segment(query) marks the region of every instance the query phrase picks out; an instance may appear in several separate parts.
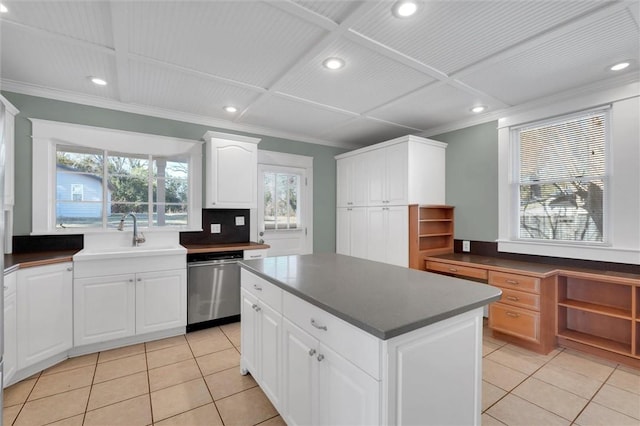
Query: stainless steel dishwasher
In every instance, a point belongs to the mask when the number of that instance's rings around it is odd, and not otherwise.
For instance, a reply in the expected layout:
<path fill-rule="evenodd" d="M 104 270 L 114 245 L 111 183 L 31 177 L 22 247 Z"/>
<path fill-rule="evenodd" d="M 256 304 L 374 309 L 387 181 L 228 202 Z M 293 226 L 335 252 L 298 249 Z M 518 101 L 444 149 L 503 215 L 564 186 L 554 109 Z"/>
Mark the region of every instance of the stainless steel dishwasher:
<path fill-rule="evenodd" d="M 237 262 L 243 258 L 243 251 L 229 251 L 213 253 L 196 253 L 187 255 L 187 264 L 188 274 L 187 283 L 188 293 L 187 316 L 187 331 L 192 331 L 231 322 L 239 321 L 241 305 L 240 296 L 240 268 Z"/>

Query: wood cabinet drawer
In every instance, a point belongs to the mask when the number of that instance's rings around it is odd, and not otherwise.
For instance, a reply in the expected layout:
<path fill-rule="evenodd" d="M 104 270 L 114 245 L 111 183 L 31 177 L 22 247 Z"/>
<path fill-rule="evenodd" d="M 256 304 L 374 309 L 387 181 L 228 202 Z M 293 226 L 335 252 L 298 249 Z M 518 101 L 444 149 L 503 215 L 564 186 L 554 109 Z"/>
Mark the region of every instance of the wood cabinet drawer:
<path fill-rule="evenodd" d="M 540 279 L 528 276 L 508 273 L 489 271 L 489 277 L 488 282 L 489 284 L 505 288 L 509 288 L 527 292 L 540 293 Z"/>
<path fill-rule="evenodd" d="M 508 288 L 502 288 L 502 295 L 500 301 L 502 303 L 510 305 L 538 311 L 540 310 L 540 296 L 532 293 L 528 293 Z"/>
<path fill-rule="evenodd" d="M 380 340 L 372 335 L 317 307 L 285 291 L 283 297 L 283 315 L 294 324 L 308 333 L 322 343 L 329 347 L 376 379 L 380 380 Z"/>
<path fill-rule="evenodd" d="M 241 269 L 241 288 L 243 288 L 247 291 L 267 304 L 279 313 L 282 313 L 282 296 L 283 292 L 282 289 L 260 277 L 242 268 Z"/>
<path fill-rule="evenodd" d="M 493 330 L 508 334 L 527 340 L 535 342 L 539 342 L 540 338 L 540 317 L 539 313 L 507 305 L 498 302 L 490 305 L 489 320 L 489 327 Z"/>
<path fill-rule="evenodd" d="M 487 278 L 487 271 L 483 269 L 457 265 L 446 263 L 430 261 L 426 261 L 426 269 L 439 272 L 443 272 L 448 274 L 452 274 L 463 277 L 486 280 Z"/>

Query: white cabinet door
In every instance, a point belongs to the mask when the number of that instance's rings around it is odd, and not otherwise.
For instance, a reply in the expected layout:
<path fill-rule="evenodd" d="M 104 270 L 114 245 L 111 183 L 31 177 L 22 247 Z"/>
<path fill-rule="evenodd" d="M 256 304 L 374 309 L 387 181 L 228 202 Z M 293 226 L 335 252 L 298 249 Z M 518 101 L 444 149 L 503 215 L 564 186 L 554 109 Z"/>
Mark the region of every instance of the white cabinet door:
<path fill-rule="evenodd" d="M 351 253 L 350 241 L 351 237 L 351 208 L 338 208 L 336 216 L 336 254 L 350 255 Z"/>
<path fill-rule="evenodd" d="M 276 407 L 280 405 L 280 387 L 281 356 L 280 351 L 281 345 L 282 315 L 263 302 L 259 303 L 260 311 L 258 312 L 259 324 L 259 339 L 258 337 L 260 382 L 262 389 Z"/>
<path fill-rule="evenodd" d="M 384 246 L 386 251 L 385 258 L 387 263 L 400 266 L 407 267 L 409 263 L 408 232 L 408 206 L 391 206 L 387 208 L 384 228 L 385 236 Z"/>
<path fill-rule="evenodd" d="M 384 196 L 386 205 L 400 205 L 408 203 L 408 177 L 409 173 L 408 168 L 408 144 L 398 144 L 387 147 L 383 150 L 385 162 L 384 173 L 384 179 L 385 187 Z"/>
<path fill-rule="evenodd" d="M 319 420 L 316 424 L 329 425 L 348 425 L 355 426 L 359 425 L 366 426 L 379 424 L 380 414 L 380 383 L 370 376 L 324 345 L 320 345 L 318 350 L 319 358 Z"/>
<path fill-rule="evenodd" d="M 241 289 L 241 338 L 242 368 L 249 371 L 255 377 L 259 377 L 260 374 L 257 361 L 258 355 L 257 344 L 258 328 L 258 314 L 256 310 L 258 302 L 257 298 L 244 289 Z"/>
<path fill-rule="evenodd" d="M 3 385 L 6 386 L 11 380 L 17 370 L 17 300 L 16 291 L 17 271 L 4 276 L 4 352 L 3 356 L 4 366 L 4 378 Z"/>
<path fill-rule="evenodd" d="M 369 207 L 367 210 L 367 221 L 368 249 L 366 258 L 373 261 L 386 262 L 386 253 L 387 251 L 385 246 L 387 235 L 386 222 L 387 212 L 386 207 Z"/>
<path fill-rule="evenodd" d="M 381 206 L 385 204 L 386 200 L 386 166 L 385 149 L 377 149 L 364 154 L 367 170 L 367 192 L 368 196 L 367 201 L 367 206 Z"/>
<path fill-rule="evenodd" d="M 76 346 L 106 341 L 129 336 L 135 334 L 135 275 L 131 274 L 77 279 L 74 283 L 74 337 Z"/>
<path fill-rule="evenodd" d="M 346 158 L 337 160 L 336 165 L 336 201 L 337 207 L 348 207 L 352 205 L 351 192 L 353 173 L 353 157 Z"/>
<path fill-rule="evenodd" d="M 22 269 L 18 271 L 17 282 L 17 333 L 20 338 L 18 342 L 18 369 L 22 369 L 53 356 L 64 352 L 71 348 L 73 343 L 72 300 L 72 263 L 62 263 L 53 265 Z"/>
<path fill-rule="evenodd" d="M 136 274 L 136 285 L 135 306 L 136 324 L 135 333 L 140 334 L 186 326 L 186 269 L 155 272 L 148 272 Z"/>
<path fill-rule="evenodd" d="M 367 257 L 369 242 L 369 237 L 367 225 L 367 208 L 363 207 L 356 208 L 353 208 L 350 213 L 350 220 L 351 224 L 350 229 L 350 240 L 349 244 L 351 251 L 351 256 L 362 258 L 366 258 Z"/>
<path fill-rule="evenodd" d="M 291 426 L 296 425 L 308 425 L 317 424 L 318 398 L 317 380 L 318 372 L 317 349 L 318 341 L 284 318 L 283 323 L 283 358 L 282 362 L 283 374 L 283 391 L 282 398 L 283 416 L 286 423 Z"/>
<path fill-rule="evenodd" d="M 206 145 L 206 200 L 205 206 L 211 208 L 257 208 L 257 144 L 260 139 L 238 137 L 248 141 L 242 141 L 215 137 L 215 132 L 209 132 L 205 135 Z"/>

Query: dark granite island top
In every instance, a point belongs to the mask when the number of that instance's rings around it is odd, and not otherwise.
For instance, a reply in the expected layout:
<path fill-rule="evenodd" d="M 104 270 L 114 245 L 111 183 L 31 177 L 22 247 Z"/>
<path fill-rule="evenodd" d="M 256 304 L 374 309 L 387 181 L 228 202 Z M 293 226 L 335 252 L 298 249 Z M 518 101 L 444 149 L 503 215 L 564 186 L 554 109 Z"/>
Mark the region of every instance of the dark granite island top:
<path fill-rule="evenodd" d="M 495 287 L 437 274 L 331 253 L 307 255 L 283 256 L 241 262 L 242 267 L 298 297 L 381 339 L 386 340 L 483 306 L 500 298 L 501 290 Z"/>

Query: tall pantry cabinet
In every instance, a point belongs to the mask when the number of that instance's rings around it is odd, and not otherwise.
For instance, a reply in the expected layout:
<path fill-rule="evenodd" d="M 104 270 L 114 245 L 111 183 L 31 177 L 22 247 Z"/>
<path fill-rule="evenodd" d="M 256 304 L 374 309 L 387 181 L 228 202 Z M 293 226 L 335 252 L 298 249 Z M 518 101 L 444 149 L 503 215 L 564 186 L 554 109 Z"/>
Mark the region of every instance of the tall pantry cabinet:
<path fill-rule="evenodd" d="M 337 202 L 336 253 L 343 254 L 407 267 L 409 263 L 408 218 L 409 204 L 445 204 L 445 152 L 447 144 L 411 135 L 409 135 L 335 156 L 337 163 Z"/>

